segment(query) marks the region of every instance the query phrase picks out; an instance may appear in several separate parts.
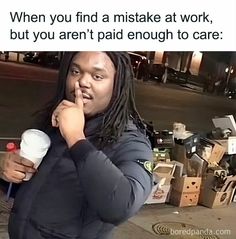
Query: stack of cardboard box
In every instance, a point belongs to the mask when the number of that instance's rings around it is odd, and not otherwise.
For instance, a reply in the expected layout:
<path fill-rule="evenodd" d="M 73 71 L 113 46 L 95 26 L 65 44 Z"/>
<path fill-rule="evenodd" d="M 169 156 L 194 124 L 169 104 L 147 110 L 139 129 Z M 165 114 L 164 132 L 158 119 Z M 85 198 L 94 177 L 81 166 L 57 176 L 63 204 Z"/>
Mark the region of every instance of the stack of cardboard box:
<path fill-rule="evenodd" d="M 173 142 L 170 133 L 158 134 L 153 142 L 156 147 L 153 149 L 154 157 L 154 184 L 153 189 L 146 203 L 163 203 L 168 202 L 179 207 L 194 206 L 200 204 L 210 208 L 221 206 L 226 206 L 231 202 L 234 197 L 236 202 L 235 192 L 236 184 L 236 176 L 232 176 L 236 173 L 236 169 L 230 171 L 228 165 L 228 156 L 236 156 L 236 124 L 232 115 L 221 118 L 217 118 L 213 120 L 215 127 L 219 127 L 212 136 L 208 138 L 200 136 L 200 134 L 187 131 L 185 126 L 181 123 L 174 123 L 173 132 Z"/>
<path fill-rule="evenodd" d="M 230 175 L 226 168 L 221 167 L 222 165 L 222 158 L 225 156 L 229 157 L 231 155 L 236 154 L 236 126 L 235 121 L 232 115 L 225 115 L 227 116 L 214 118 L 213 121 L 214 125 L 222 131 L 221 136 L 213 140 L 206 140 L 202 141 L 202 145 L 211 145 L 212 151 L 210 157 L 206 158 L 208 165 L 207 173 L 203 174 L 202 183 L 199 204 L 203 205 L 210 208 L 221 207 L 229 205 L 232 201 L 234 195 L 236 184 L 236 176 Z M 229 136 L 223 134 L 224 131 L 231 131 Z"/>

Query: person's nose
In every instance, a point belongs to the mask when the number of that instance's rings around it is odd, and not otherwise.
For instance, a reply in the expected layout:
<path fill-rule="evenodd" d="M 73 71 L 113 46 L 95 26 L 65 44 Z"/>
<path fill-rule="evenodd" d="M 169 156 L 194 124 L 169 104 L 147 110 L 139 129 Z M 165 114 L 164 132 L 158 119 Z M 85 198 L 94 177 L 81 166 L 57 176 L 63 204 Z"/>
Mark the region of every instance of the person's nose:
<path fill-rule="evenodd" d="M 80 87 L 83 88 L 83 87 L 88 88 L 90 87 L 90 84 L 91 80 L 89 74 L 83 74 L 78 80 Z"/>

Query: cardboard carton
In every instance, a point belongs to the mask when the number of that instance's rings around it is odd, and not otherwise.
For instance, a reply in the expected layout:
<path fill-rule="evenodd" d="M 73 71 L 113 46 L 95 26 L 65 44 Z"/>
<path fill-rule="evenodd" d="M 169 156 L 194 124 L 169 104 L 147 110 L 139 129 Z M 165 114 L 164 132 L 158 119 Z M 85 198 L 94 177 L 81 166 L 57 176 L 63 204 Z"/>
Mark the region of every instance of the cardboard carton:
<path fill-rule="evenodd" d="M 215 140 L 222 145 L 225 149 L 226 154 L 230 155 L 235 154 L 236 154 L 236 136 L 229 136 L 227 139 Z"/>
<path fill-rule="evenodd" d="M 188 176 L 193 177 L 200 177 L 204 174 L 207 169 L 207 165 L 208 165 L 207 161 L 205 161 L 202 157 L 195 153 L 194 153 L 189 160 L 189 165 Z"/>
<path fill-rule="evenodd" d="M 173 190 L 174 190 L 181 193 L 196 193 L 200 191 L 201 181 L 201 177 L 181 177 L 179 178 L 175 178 L 172 182 L 172 186 Z"/>
<path fill-rule="evenodd" d="M 200 204 L 209 208 L 223 207 L 229 205 L 232 193 L 232 192 L 229 191 L 225 192 L 216 192 L 212 190 L 205 190 L 200 193 L 199 204 Z"/>
<path fill-rule="evenodd" d="M 208 159 L 209 166 L 213 165 L 214 166 L 219 163 L 222 158 L 223 158 L 225 151 L 225 147 L 224 147 L 218 142 L 204 138 L 201 138 L 200 142 L 202 146 L 211 147 L 212 149 L 210 157 Z"/>
<path fill-rule="evenodd" d="M 169 199 L 170 203 L 174 205 L 179 207 L 194 206 L 198 204 L 201 182 L 201 177 L 181 177 L 179 178 L 175 178 L 172 183 L 172 186 Z"/>
<path fill-rule="evenodd" d="M 154 180 L 157 184 L 158 183 L 162 180 L 163 184 L 170 184 L 170 182 L 173 177 L 173 176 L 175 169 L 176 165 L 174 163 L 170 162 L 169 163 L 163 162 L 158 162 L 155 166 L 153 170 L 153 174 Z M 163 180 L 164 178 L 164 182 Z"/>
<path fill-rule="evenodd" d="M 159 186 L 161 185 L 157 184 L 153 186 L 152 191 L 145 203 L 146 204 L 163 203 L 167 202 L 168 201 L 168 197 L 171 185 L 165 185 Z"/>
<path fill-rule="evenodd" d="M 189 167 L 189 158 L 188 160 L 187 155 L 186 148 L 183 146 L 185 145 L 175 144 L 174 148 L 173 149 L 173 160 L 177 161 L 183 164 L 183 169 L 182 173 L 185 174 L 187 174 L 187 171 Z"/>
<path fill-rule="evenodd" d="M 198 203 L 199 196 L 199 192 L 179 192 L 173 189 L 171 189 L 171 191 L 169 199 L 170 204 L 180 207 L 192 206 L 196 206 Z"/>
<path fill-rule="evenodd" d="M 208 174 L 203 178 L 203 182 L 201 188 L 199 202 L 202 205 L 210 208 L 223 207 L 224 207 L 228 205 L 232 202 L 232 199 L 234 194 L 236 182 L 236 176 L 227 176 L 227 177 L 222 188 L 217 190 L 215 188 L 216 179 L 212 173 Z"/>
<path fill-rule="evenodd" d="M 183 173 L 183 166 L 185 166 L 181 163 L 177 161 L 173 160 L 171 162 L 175 164 L 176 167 L 175 168 L 174 175 L 173 173 L 173 178 L 179 177 L 177 178 L 182 177 Z"/>

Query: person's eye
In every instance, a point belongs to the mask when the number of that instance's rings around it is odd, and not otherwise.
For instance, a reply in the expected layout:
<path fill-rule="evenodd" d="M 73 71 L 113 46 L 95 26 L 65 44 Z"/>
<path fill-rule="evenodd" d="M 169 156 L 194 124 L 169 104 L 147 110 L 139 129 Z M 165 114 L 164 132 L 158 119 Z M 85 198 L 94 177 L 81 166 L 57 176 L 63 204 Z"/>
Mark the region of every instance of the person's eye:
<path fill-rule="evenodd" d="M 72 75 L 79 75 L 80 74 L 80 70 L 77 68 L 71 68 L 70 71 Z"/>
<path fill-rule="evenodd" d="M 102 75 L 96 74 L 94 76 L 95 81 L 96 80 L 102 80 L 104 77 Z"/>

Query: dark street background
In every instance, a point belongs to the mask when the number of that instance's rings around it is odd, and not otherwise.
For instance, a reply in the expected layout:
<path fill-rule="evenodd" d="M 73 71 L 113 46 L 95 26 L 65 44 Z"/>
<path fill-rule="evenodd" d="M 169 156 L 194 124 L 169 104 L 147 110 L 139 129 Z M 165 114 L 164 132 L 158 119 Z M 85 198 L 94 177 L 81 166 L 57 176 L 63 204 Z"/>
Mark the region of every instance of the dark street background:
<path fill-rule="evenodd" d="M 236 107 L 235 100 L 229 99 L 225 97 L 202 93 L 202 89 L 197 89 L 184 87 L 174 84 L 158 84 L 154 82 L 145 82 L 136 80 L 136 101 L 138 109 L 142 117 L 147 121 L 153 121 L 155 128 L 159 130 L 168 129 L 172 130 L 173 122 L 181 122 L 187 125 L 187 130 L 198 132 L 207 132 L 214 128 L 211 119 L 216 116 L 221 116 L 225 114 L 235 114 Z M 0 62 L 0 137 L 19 137 L 24 130 L 30 126 L 33 119 L 32 114 L 46 103 L 54 93 L 56 87 L 57 71 L 52 69 L 36 66 L 24 64 L 20 64 L 9 62 Z"/>

